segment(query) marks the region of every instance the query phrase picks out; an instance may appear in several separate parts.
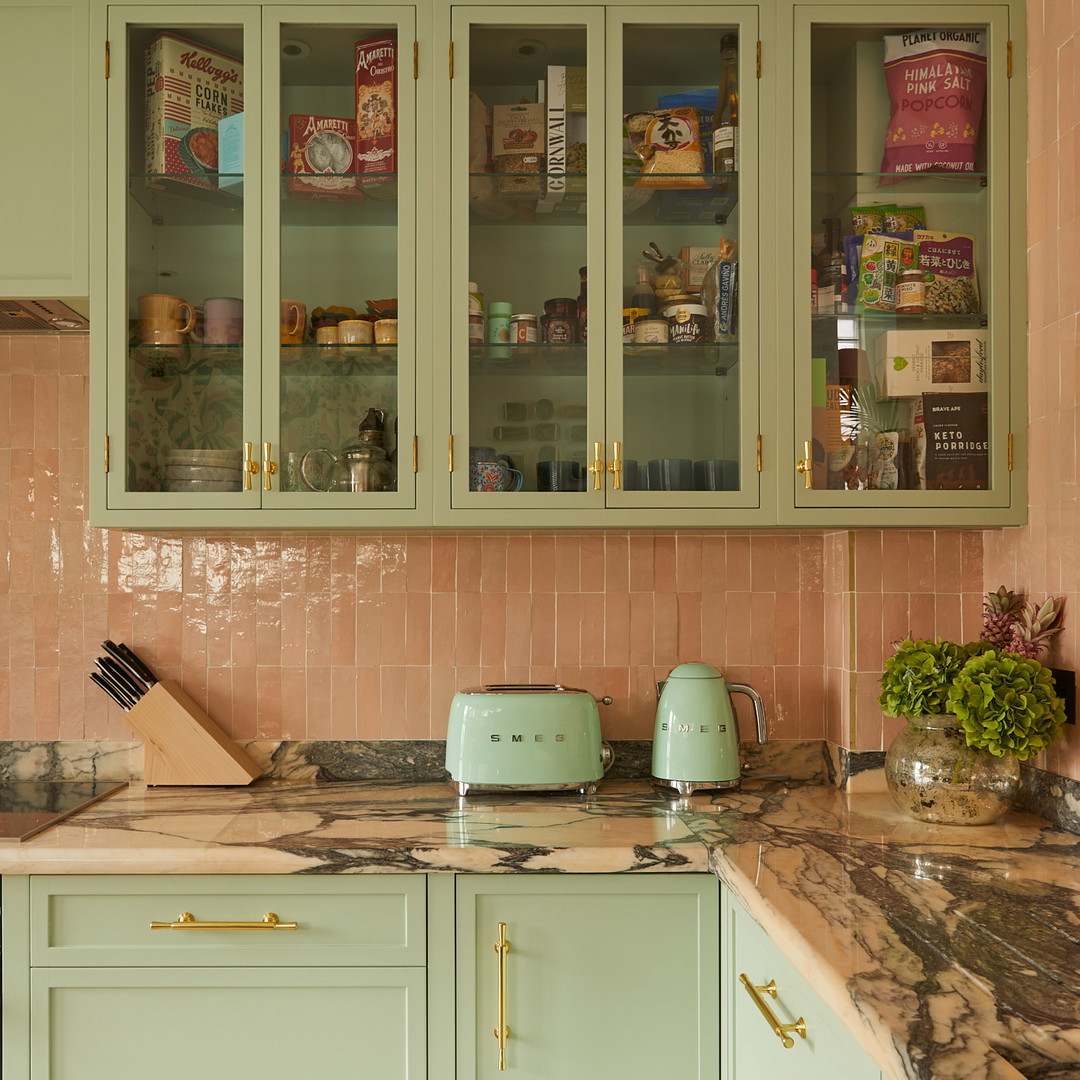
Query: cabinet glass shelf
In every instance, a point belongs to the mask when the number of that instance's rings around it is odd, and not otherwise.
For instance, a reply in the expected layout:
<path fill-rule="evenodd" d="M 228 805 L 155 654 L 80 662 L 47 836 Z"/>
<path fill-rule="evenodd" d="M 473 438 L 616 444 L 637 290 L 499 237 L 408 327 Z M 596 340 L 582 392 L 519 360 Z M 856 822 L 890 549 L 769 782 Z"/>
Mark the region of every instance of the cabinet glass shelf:
<path fill-rule="evenodd" d="M 558 375 L 580 377 L 586 376 L 587 348 L 584 344 L 544 344 L 490 345 L 471 345 L 469 349 L 470 370 L 472 374 L 495 375 Z"/>
<path fill-rule="evenodd" d="M 967 313 L 899 314 L 892 312 L 844 312 L 828 313 L 820 312 L 811 314 L 812 323 L 838 322 L 842 320 L 853 321 L 873 326 L 892 326 L 914 328 L 925 325 L 930 328 L 975 328 L 988 326 L 988 316 L 984 313 Z"/>
<path fill-rule="evenodd" d="M 728 343 L 679 344 L 624 344 L 623 349 L 623 372 L 625 376 L 641 377 L 724 376 L 739 362 L 739 347 L 736 342 Z"/>

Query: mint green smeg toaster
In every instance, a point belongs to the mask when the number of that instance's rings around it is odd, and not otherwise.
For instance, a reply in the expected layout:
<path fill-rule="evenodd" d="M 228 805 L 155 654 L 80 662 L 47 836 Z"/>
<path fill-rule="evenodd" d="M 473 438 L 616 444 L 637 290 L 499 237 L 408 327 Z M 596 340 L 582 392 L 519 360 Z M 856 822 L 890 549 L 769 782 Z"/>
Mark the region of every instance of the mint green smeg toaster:
<path fill-rule="evenodd" d="M 460 795 L 498 791 L 577 791 L 591 795 L 613 759 L 611 749 L 601 738 L 597 699 L 589 692 L 554 684 L 506 684 L 467 688 L 456 693 L 450 707 L 445 766 Z"/>

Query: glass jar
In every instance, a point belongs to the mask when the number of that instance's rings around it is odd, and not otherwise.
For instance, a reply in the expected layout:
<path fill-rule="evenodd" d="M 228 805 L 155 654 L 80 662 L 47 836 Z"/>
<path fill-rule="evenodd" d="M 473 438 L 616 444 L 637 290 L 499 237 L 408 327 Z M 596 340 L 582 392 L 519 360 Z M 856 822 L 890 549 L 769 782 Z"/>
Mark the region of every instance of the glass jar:
<path fill-rule="evenodd" d="M 545 315 L 540 318 L 543 342 L 549 344 L 572 344 L 576 339 L 576 330 L 577 304 L 573 298 L 555 298 L 544 301 Z"/>
<path fill-rule="evenodd" d="M 924 272 L 916 266 L 905 268 L 898 276 L 896 287 L 897 291 L 896 314 L 923 314 L 926 310 L 926 284 Z"/>
<path fill-rule="evenodd" d="M 510 320 L 510 342 L 518 344 L 529 344 L 536 343 L 538 339 L 538 322 L 536 314 L 514 314 Z"/>

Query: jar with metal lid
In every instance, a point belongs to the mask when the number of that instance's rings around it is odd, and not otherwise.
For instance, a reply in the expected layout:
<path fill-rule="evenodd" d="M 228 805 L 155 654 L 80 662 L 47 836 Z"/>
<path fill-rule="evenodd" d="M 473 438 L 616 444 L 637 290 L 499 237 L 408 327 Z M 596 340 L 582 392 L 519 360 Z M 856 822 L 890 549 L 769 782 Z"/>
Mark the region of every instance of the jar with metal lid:
<path fill-rule="evenodd" d="M 656 344 L 667 343 L 669 339 L 669 327 L 668 320 L 663 317 L 648 317 L 637 319 L 634 323 L 634 343 L 639 344 Z"/>
<path fill-rule="evenodd" d="M 553 298 L 545 301 L 545 315 L 540 318 L 543 342 L 550 344 L 571 344 L 576 340 L 577 324 L 577 304 L 573 298 Z"/>
<path fill-rule="evenodd" d="M 911 266 L 901 271 L 897 277 L 896 288 L 896 314 L 923 314 L 926 310 L 926 284 L 924 272 L 916 266 Z"/>
<path fill-rule="evenodd" d="M 707 320 L 705 306 L 698 302 L 698 297 L 694 296 L 687 301 L 672 302 L 665 306 L 663 313 L 669 324 L 669 341 L 673 343 L 685 343 L 692 344 L 705 342 Z"/>
<path fill-rule="evenodd" d="M 510 320 L 510 342 L 518 344 L 531 344 L 538 342 L 538 320 L 536 314 L 514 314 Z"/>
<path fill-rule="evenodd" d="M 485 339 L 485 319 L 483 313 L 470 313 L 469 318 L 469 340 L 470 344 L 482 344 Z"/>

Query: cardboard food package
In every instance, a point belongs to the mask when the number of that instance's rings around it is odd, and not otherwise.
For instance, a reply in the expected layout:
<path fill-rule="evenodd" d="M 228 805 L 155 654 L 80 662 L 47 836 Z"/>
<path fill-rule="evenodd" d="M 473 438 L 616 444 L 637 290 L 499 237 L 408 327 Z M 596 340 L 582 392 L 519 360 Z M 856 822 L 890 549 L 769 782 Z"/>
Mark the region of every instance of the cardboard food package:
<path fill-rule="evenodd" d="M 396 172 L 397 96 L 397 50 L 396 35 L 388 34 L 355 42 L 356 133 L 356 173 L 360 174 L 357 181 L 359 187 L 378 184 L 390 179 Z"/>
<path fill-rule="evenodd" d="M 171 33 L 163 32 L 150 39 L 145 56 L 145 171 L 156 179 L 163 174 L 177 182 L 209 189 L 218 188 L 218 123 L 222 119 L 243 111 L 243 65 L 240 59 Z"/>
<path fill-rule="evenodd" d="M 912 398 L 927 392 L 946 393 L 981 391 L 986 389 L 988 374 L 988 343 L 985 329 L 888 330 L 878 339 L 874 367 L 874 375 L 879 400 L 890 398 Z"/>
<path fill-rule="evenodd" d="M 492 151 L 498 195 L 504 198 L 536 198 L 541 194 L 545 147 L 544 135 L 545 109 L 544 104 L 521 103 L 510 105 L 494 105 L 492 112 Z"/>
<path fill-rule="evenodd" d="M 354 168 L 356 145 L 356 121 L 350 118 L 337 118 L 293 113 L 289 118 L 288 190 L 290 198 L 339 201 L 359 201 L 365 197 L 359 188 Z"/>

